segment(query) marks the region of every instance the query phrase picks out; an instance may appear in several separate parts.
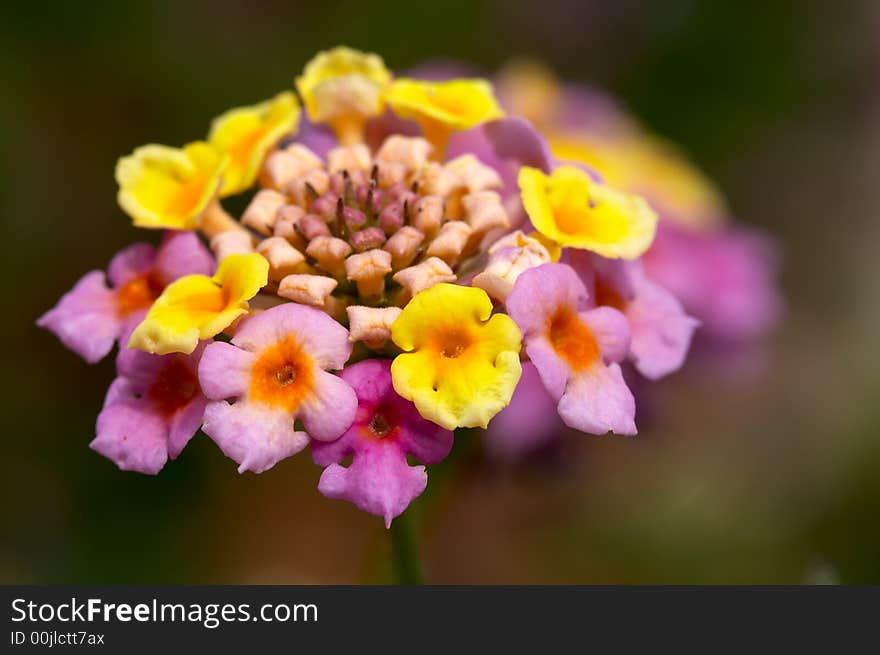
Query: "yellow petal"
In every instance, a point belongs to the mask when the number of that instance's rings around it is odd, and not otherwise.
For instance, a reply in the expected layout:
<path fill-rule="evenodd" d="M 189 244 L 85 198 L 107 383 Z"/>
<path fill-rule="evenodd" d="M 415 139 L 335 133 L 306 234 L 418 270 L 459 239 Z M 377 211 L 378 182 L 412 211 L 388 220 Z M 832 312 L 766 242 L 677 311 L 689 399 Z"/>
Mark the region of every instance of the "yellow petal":
<path fill-rule="evenodd" d="M 301 76 L 297 77 L 296 84 L 311 121 L 330 124 L 342 142 L 348 143 L 359 140 L 364 119 L 380 114 L 384 109 L 383 91 L 391 79 L 391 75 L 378 55 L 341 46 L 318 53 L 305 67 Z"/>
<path fill-rule="evenodd" d="M 213 120 L 208 139 L 210 144 L 219 151 L 229 156 L 229 163 L 223 177 L 221 196 L 239 193 L 251 187 L 256 179 L 261 165 L 267 153 L 282 137 L 296 130 L 300 113 L 299 104 L 293 92 L 283 92 L 271 99 L 255 105 L 231 109 Z"/>
<path fill-rule="evenodd" d="M 201 275 L 191 275 L 182 277 L 168 285 L 152 306 L 141 324 L 134 330 L 128 344 L 129 348 L 137 348 L 151 353 L 166 354 L 173 352 L 191 353 L 197 345 L 199 340 L 213 337 L 227 327 L 236 319 L 248 311 L 248 300 L 254 297 L 267 282 L 269 264 L 261 255 L 253 253 L 230 255 L 222 261 L 216 274 L 212 277 Z"/>
<path fill-rule="evenodd" d="M 392 326 L 392 340 L 407 353 L 397 356 L 392 365 L 392 380 L 397 393 L 413 402 L 422 416 L 446 428 L 486 426 L 493 416 L 508 404 L 521 374 L 519 355 L 521 344 L 521 333 L 513 321 L 504 314 L 491 316 L 492 304 L 486 293 L 480 289 L 440 283 L 416 295 L 407 305 Z"/>
<path fill-rule="evenodd" d="M 453 130 L 465 130 L 487 121 L 502 117 L 504 113 L 494 96 L 491 84 L 485 79 L 460 79 L 438 82 L 402 78 L 394 81 L 388 91 L 386 98 L 395 112 L 402 117 L 418 120 L 429 119 L 440 123 Z"/>
<path fill-rule="evenodd" d="M 388 89 L 386 99 L 396 114 L 403 118 L 412 119 L 419 123 L 425 136 L 435 147 L 437 154 L 442 153 L 450 133 L 469 129 L 481 123 L 501 117 L 505 114 L 495 98 L 491 83 L 482 79 L 460 79 L 438 82 L 402 78 L 394 81 Z"/>
<path fill-rule="evenodd" d="M 523 204 L 532 223 L 538 232 L 561 245 L 592 251 L 609 258 L 636 259 L 650 247 L 656 230 L 657 216 L 641 197 L 624 193 L 593 181 L 586 172 L 574 166 L 559 166 L 549 177 L 536 168 L 521 167 L 518 179 Z"/>
<path fill-rule="evenodd" d="M 226 157 L 204 142 L 194 142 L 181 149 L 159 145 L 147 145 L 136 149 L 133 154 L 120 159 L 117 164 L 115 174 L 119 186 L 118 201 L 123 210 L 132 217 L 135 226 L 149 228 L 190 229 L 197 228 L 200 215 L 218 190 L 227 161 Z"/>

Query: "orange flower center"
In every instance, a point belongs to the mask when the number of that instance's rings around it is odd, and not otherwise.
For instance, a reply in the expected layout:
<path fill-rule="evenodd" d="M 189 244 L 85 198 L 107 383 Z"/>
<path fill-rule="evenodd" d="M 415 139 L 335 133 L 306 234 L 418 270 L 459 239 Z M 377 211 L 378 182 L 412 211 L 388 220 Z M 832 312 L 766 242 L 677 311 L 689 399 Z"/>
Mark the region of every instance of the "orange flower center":
<path fill-rule="evenodd" d="M 155 274 L 152 272 L 136 276 L 117 289 L 116 293 L 117 311 L 122 318 L 136 311 L 149 308 L 165 287 Z"/>
<path fill-rule="evenodd" d="M 439 348 L 441 355 L 445 358 L 452 359 L 459 358 L 471 344 L 472 340 L 469 334 L 464 331 L 453 329 L 443 335 L 439 342 Z"/>
<path fill-rule="evenodd" d="M 559 308 L 550 320 L 548 326 L 548 335 L 555 352 L 564 359 L 574 371 L 585 369 L 597 361 L 600 355 L 599 348 L 591 330 L 585 325 L 576 312 L 568 308 Z"/>
<path fill-rule="evenodd" d="M 597 306 L 608 306 L 621 311 L 625 310 L 627 303 L 625 299 L 613 288 L 597 278 L 595 288 L 596 302 Z"/>
<path fill-rule="evenodd" d="M 187 364 L 183 357 L 173 356 L 159 374 L 156 380 L 149 390 L 147 395 L 165 418 L 169 418 L 189 403 L 200 390 L 196 374 Z"/>
<path fill-rule="evenodd" d="M 314 379 L 314 365 L 311 358 L 301 347 L 292 335 L 288 335 L 285 339 L 267 348 L 262 352 L 252 368 L 249 393 L 250 398 L 272 407 L 294 412 L 302 402 L 312 391 Z"/>

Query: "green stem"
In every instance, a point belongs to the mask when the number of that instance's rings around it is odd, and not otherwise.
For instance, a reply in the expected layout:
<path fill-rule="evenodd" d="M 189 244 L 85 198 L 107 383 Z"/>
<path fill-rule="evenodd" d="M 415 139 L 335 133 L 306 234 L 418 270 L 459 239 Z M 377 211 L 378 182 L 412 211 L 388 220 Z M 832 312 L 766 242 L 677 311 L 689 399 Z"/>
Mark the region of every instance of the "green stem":
<path fill-rule="evenodd" d="M 410 516 L 411 512 L 405 512 L 394 520 L 389 530 L 391 538 L 392 580 L 394 584 L 403 585 L 416 585 L 423 584 L 423 579 L 414 530 Z"/>

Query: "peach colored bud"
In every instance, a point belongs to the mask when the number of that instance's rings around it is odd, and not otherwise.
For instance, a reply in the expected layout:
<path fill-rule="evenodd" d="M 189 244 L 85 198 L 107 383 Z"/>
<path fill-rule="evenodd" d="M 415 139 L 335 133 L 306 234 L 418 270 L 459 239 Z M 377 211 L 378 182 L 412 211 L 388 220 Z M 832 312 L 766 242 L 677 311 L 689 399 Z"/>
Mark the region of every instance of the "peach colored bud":
<path fill-rule="evenodd" d="M 425 239 L 425 235 L 417 229 L 411 226 L 404 226 L 392 235 L 384 245 L 384 250 L 390 253 L 391 257 L 392 269 L 396 271 L 406 267 L 412 262 L 416 255 L 420 246 Z"/>
<path fill-rule="evenodd" d="M 444 210 L 444 203 L 441 197 L 434 195 L 427 195 L 420 198 L 415 202 L 414 206 L 410 208 L 412 212 L 412 225 L 421 231 L 429 238 L 436 234 L 443 220 Z"/>
<path fill-rule="evenodd" d="M 430 244 L 426 252 L 427 256 L 437 256 L 451 266 L 458 261 L 467 244 L 473 229 L 466 223 L 462 221 L 451 221 L 444 224 L 435 238 Z"/>
<path fill-rule="evenodd" d="M 319 197 L 325 194 L 329 188 L 329 174 L 323 169 L 315 169 L 302 176 L 294 178 L 285 184 L 282 191 L 289 196 L 294 203 L 303 207 L 307 207 Z"/>
<path fill-rule="evenodd" d="M 420 137 L 410 137 L 399 135 L 392 135 L 385 140 L 376 155 L 377 162 L 398 163 L 410 170 L 419 170 L 427 161 L 433 148 L 428 141 Z"/>
<path fill-rule="evenodd" d="M 268 187 L 279 190 L 293 179 L 304 176 L 308 172 L 323 166 L 322 160 L 313 152 L 301 144 L 296 143 L 283 150 L 276 151 L 269 155 L 264 163 L 261 178 L 261 183 L 264 187 Z"/>
<path fill-rule="evenodd" d="M 544 246 L 535 240 L 525 236 L 519 231 L 501 240 L 511 245 L 504 245 L 494 244 L 489 263 L 484 270 L 474 277 L 472 285 L 484 290 L 493 298 L 502 302 L 506 300 L 520 274 L 533 267 L 550 262 L 551 258 L 549 253 Z M 516 245 L 522 240 L 516 235 L 522 235 L 523 245 Z"/>
<path fill-rule="evenodd" d="M 390 307 L 378 308 L 354 305 L 347 307 L 347 311 L 349 322 L 349 341 L 355 342 L 360 341 L 372 349 L 380 349 L 391 337 L 391 326 L 403 310 L 397 307 Z"/>
<path fill-rule="evenodd" d="M 336 280 L 327 276 L 304 274 L 293 274 L 287 276 L 280 281 L 278 295 L 300 303 L 320 308 L 324 307 L 332 292 L 338 284 Z"/>
<path fill-rule="evenodd" d="M 231 254 L 246 254 L 254 252 L 253 243 L 253 238 L 250 233 L 239 230 L 229 230 L 215 235 L 210 242 L 210 246 L 215 255 L 218 263 Z"/>
<path fill-rule="evenodd" d="M 263 235 L 268 236 L 273 234 L 278 209 L 287 203 L 286 196 L 276 191 L 269 189 L 262 189 L 255 194 L 252 200 L 242 215 L 241 220 L 242 224 L 253 229 Z"/>
<path fill-rule="evenodd" d="M 531 246 L 544 248 L 538 240 L 528 236 L 520 230 L 516 230 L 500 238 L 491 245 L 488 249 L 488 253 L 491 255 L 503 248 L 513 247 L 516 248 L 522 248 Z"/>
<path fill-rule="evenodd" d="M 378 165 L 377 180 L 380 187 L 385 188 L 389 188 L 396 184 L 405 184 L 409 170 L 402 164 L 394 162 L 383 162 Z"/>
<path fill-rule="evenodd" d="M 417 265 L 398 271 L 392 278 L 406 290 L 410 297 L 438 283 L 445 282 L 454 282 L 456 278 L 449 266 L 442 260 L 436 257 L 431 257 Z"/>
<path fill-rule="evenodd" d="M 416 177 L 419 183 L 420 190 L 424 193 L 446 197 L 461 185 L 461 181 L 456 174 L 437 162 L 427 162 L 419 171 Z"/>
<path fill-rule="evenodd" d="M 296 205 L 285 205 L 278 209 L 276 216 L 276 221 L 274 227 L 274 236 L 282 237 L 289 241 L 293 246 L 299 250 L 303 251 L 306 245 L 305 239 L 302 236 L 296 229 L 296 225 L 301 218 L 305 215 L 305 210 Z"/>
<path fill-rule="evenodd" d="M 304 255 L 296 249 L 285 239 L 281 237 L 269 237 L 258 244 L 256 250 L 268 260 L 270 265 L 269 280 L 274 281 L 279 281 L 285 277 L 294 273 L 305 261 Z"/>
<path fill-rule="evenodd" d="M 464 154 L 446 163 L 446 169 L 456 175 L 462 185 L 470 193 L 492 189 L 500 189 L 503 185 L 502 179 L 495 169 L 485 165 L 474 154 Z"/>
<path fill-rule="evenodd" d="M 330 275 L 337 278 L 343 277 L 345 272 L 345 259 L 352 251 L 351 247 L 345 240 L 330 236 L 318 236 L 310 242 L 306 250 L 307 254 L 317 261 L 318 265 Z"/>
<path fill-rule="evenodd" d="M 509 227 L 509 219 L 500 198 L 499 194 L 493 191 L 481 191 L 465 195 L 462 199 L 466 220 L 473 229 L 474 235 L 481 236 L 493 229 Z"/>
<path fill-rule="evenodd" d="M 345 269 L 347 278 L 357 283 L 359 293 L 362 297 L 373 299 L 380 297 L 384 290 L 384 276 L 391 272 L 391 254 L 381 249 L 374 249 L 365 252 L 351 255 L 345 261 Z"/>
<path fill-rule="evenodd" d="M 345 170 L 352 172 L 358 170 L 368 170 L 372 167 L 372 162 L 369 149 L 366 145 L 362 144 L 347 146 L 342 146 L 334 148 L 327 153 L 327 168 L 331 174 Z"/>

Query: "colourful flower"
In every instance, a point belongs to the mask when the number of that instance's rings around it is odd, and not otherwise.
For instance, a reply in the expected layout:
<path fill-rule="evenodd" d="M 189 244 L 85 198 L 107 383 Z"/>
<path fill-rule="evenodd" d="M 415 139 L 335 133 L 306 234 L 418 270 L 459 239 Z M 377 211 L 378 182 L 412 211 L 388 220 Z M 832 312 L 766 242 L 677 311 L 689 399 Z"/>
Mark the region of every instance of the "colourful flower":
<path fill-rule="evenodd" d="M 104 271 L 92 271 L 81 278 L 70 292 L 64 295 L 53 309 L 46 312 L 36 324 L 51 331 L 69 348 L 91 363 L 95 363 L 108 354 L 116 340 L 125 332 L 127 327 L 140 321 L 150 306 L 168 284 L 186 274 L 210 274 L 214 268 L 213 258 L 193 232 L 167 232 L 158 250 L 145 243 L 137 243 L 122 250 L 114 256 L 109 265 L 107 275 L 111 286 L 107 288 Z"/>
<path fill-rule="evenodd" d="M 417 294 L 404 308 L 400 316 L 392 326 L 392 340 L 405 352 L 394 360 L 391 371 L 395 390 L 403 397 L 414 402 L 422 416 L 446 428 L 486 426 L 494 415 L 508 404 L 521 373 L 519 354 L 521 343 L 520 331 L 508 316 L 501 314 L 492 315 L 492 303 L 484 290 L 445 283 L 439 283 Z"/>
<path fill-rule="evenodd" d="M 134 331 L 128 343 L 129 347 L 157 354 L 176 352 L 190 353 L 195 349 L 199 340 L 215 336 L 248 311 L 248 302 L 267 283 L 269 264 L 261 254 L 230 254 L 223 260 L 214 276 L 190 275 L 180 278 L 166 288 L 153 304 L 143 321 Z"/>
<path fill-rule="evenodd" d="M 320 310 L 288 302 L 251 316 L 241 322 L 231 343 L 215 342 L 206 349 L 199 368 L 199 378 L 205 394 L 211 400 L 206 409 L 203 429 L 217 444 L 225 454 L 239 464 L 239 473 L 248 470 L 259 473 L 303 449 L 311 438 L 321 441 L 335 440 L 352 425 L 358 405 L 356 394 L 346 381 L 326 371 L 342 369 L 351 354 L 352 347 L 346 329 Z M 295 421 L 301 421 L 304 431 L 295 428 Z"/>
<path fill-rule="evenodd" d="M 231 109 L 213 120 L 208 138 L 209 143 L 218 151 L 229 156 L 229 163 L 224 173 L 220 195 L 225 196 L 239 193 L 251 187 L 268 152 L 282 137 L 296 130 L 300 113 L 299 104 L 293 92 L 283 92 L 271 99 L 255 105 Z"/>
<path fill-rule="evenodd" d="M 506 302 L 507 311 L 523 332 L 526 352 L 536 367 L 547 390 L 558 403 L 559 414 L 568 426 L 593 434 L 603 434 L 610 431 L 624 435 L 636 434 L 634 398 L 624 380 L 619 364 L 626 356 L 629 348 L 630 336 L 626 318 L 617 310 L 607 306 L 589 309 L 587 289 L 572 268 L 566 265 L 549 263 L 528 270 L 520 275 Z"/>
<path fill-rule="evenodd" d="M 131 216 L 135 226 L 147 228 L 192 229 L 198 227 L 201 214 L 219 191 L 222 176 L 229 159 L 205 142 L 193 142 L 180 149 L 161 145 L 147 145 L 136 149 L 133 154 L 120 159 L 117 164 L 115 174 L 119 186 L 118 201 L 123 210 Z"/>
<path fill-rule="evenodd" d="M 201 344 L 192 354 L 153 355 L 132 349 L 122 349 L 117 359 L 118 376 L 109 387 L 103 408 L 97 420 L 96 437 L 90 444 L 91 448 L 116 463 L 119 468 L 149 474 L 157 474 L 169 459 L 175 459 L 200 427 L 207 400 L 202 393 L 198 382 L 197 369 L 205 344 Z"/>
<path fill-rule="evenodd" d="M 643 199 L 620 192 L 593 181 L 585 171 L 574 166 L 564 165 L 556 168 L 549 176 L 536 168 L 522 167 L 518 180 L 523 204 L 530 220 L 538 232 L 564 246 L 588 250 L 609 258 L 635 259 L 645 252 L 653 239 L 658 218 Z"/>
<path fill-rule="evenodd" d="M 436 155 L 441 156 L 451 133 L 469 129 L 479 124 L 503 117 L 504 113 L 496 100 L 490 82 L 480 79 L 461 79 L 438 82 L 401 78 L 393 81 L 385 97 L 393 110 L 400 117 L 417 121 L 421 127 L 425 136 L 434 146 Z"/>
<path fill-rule="evenodd" d="M 384 108 L 383 92 L 392 78 L 378 54 L 365 53 L 346 47 L 337 47 L 319 53 L 305 66 L 303 74 L 296 79 L 296 85 L 302 98 L 311 121 L 329 124 L 343 144 L 361 142 L 364 124 L 367 118 L 381 114 Z"/>
<path fill-rule="evenodd" d="M 411 466 L 406 459 L 410 455 L 425 464 L 436 464 L 449 455 L 453 442 L 453 433 L 422 418 L 413 404 L 397 395 L 392 386 L 389 360 L 369 359 L 347 367 L 340 376 L 353 387 L 359 403 L 354 423 L 339 439 L 331 442 L 313 442 L 311 448 L 314 461 L 325 468 L 317 488 L 327 497 L 348 500 L 361 509 L 384 518 L 386 527 L 407 508 L 411 501 L 423 492 L 428 481 L 424 465 Z M 351 464 L 345 467 L 339 463 L 351 456 Z"/>
<path fill-rule="evenodd" d="M 681 304 L 673 294 L 654 282 L 645 274 L 641 260 L 634 261 L 608 260 L 583 251 L 572 251 L 569 255 L 569 262 L 585 283 L 596 305 L 613 307 L 625 315 L 629 323 L 631 335 L 629 358 L 640 373 L 650 379 L 658 379 L 679 369 L 684 362 L 695 330 L 699 325 L 699 321 L 686 314 Z"/>

